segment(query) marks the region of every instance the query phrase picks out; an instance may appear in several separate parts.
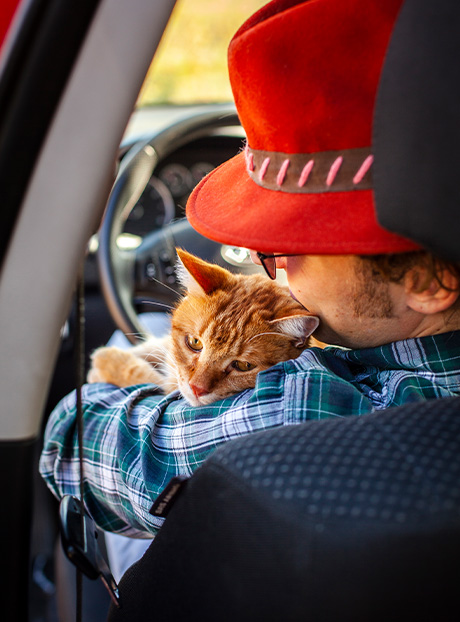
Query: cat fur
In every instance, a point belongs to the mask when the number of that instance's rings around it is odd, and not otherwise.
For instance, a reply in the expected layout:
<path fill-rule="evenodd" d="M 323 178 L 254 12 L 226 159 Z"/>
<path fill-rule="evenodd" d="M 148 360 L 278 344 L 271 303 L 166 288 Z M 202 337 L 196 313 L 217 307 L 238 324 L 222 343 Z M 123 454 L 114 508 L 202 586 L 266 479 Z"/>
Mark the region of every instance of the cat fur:
<path fill-rule="evenodd" d="M 279 362 L 298 357 L 310 343 L 310 336 L 320 321 L 290 296 L 288 289 L 260 274 L 246 275 L 234 274 L 219 266 L 204 261 L 179 248 L 178 276 L 185 289 L 185 295 L 172 313 L 170 334 L 161 338 L 153 336 L 128 350 L 112 347 L 99 348 L 92 354 L 92 363 L 87 382 L 107 382 L 121 387 L 147 383 L 157 384 L 166 394 L 178 388 L 183 396 L 192 406 L 206 405 L 255 386 L 257 373 Z M 201 345 L 201 351 L 193 350 L 189 345 L 195 341 Z"/>

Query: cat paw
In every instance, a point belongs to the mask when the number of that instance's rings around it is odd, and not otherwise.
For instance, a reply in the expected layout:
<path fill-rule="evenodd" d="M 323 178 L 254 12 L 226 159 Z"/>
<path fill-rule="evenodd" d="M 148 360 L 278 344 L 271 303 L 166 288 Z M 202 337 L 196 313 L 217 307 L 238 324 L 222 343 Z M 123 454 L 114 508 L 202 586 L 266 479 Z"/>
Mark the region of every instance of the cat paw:
<path fill-rule="evenodd" d="M 91 367 L 87 376 L 88 383 L 96 383 L 101 382 L 119 385 L 118 381 L 121 372 L 119 370 L 125 363 L 125 358 L 123 355 L 123 351 L 115 347 L 103 347 L 94 351 L 91 356 Z"/>
<path fill-rule="evenodd" d="M 103 383 L 107 382 L 101 370 L 91 367 L 87 375 L 86 381 L 91 384 L 94 383 Z"/>
<path fill-rule="evenodd" d="M 99 348 L 91 355 L 91 367 L 87 376 L 87 381 L 90 383 L 102 382 L 112 384 L 121 387 L 125 387 L 140 384 L 149 383 L 160 384 L 161 378 L 160 374 L 153 369 L 152 366 L 143 359 L 135 355 L 129 350 L 123 350 L 113 346 Z"/>

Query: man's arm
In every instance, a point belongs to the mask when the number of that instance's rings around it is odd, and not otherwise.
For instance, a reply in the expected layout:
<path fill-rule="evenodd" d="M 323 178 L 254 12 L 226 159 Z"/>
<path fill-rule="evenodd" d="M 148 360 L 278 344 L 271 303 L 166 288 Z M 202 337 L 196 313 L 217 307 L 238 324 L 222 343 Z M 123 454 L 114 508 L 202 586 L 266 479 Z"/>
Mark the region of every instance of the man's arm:
<path fill-rule="evenodd" d="M 103 529 L 137 537 L 150 537 L 162 525 L 162 520 L 152 516 L 149 512 L 153 502 L 173 475 L 180 474 L 190 475 L 218 445 L 234 437 L 283 424 L 282 394 L 275 383 L 261 401 L 251 399 L 251 391 L 203 408 L 192 408 L 175 394 L 165 397 L 158 395 L 144 398 L 131 408 L 143 387 L 120 388 L 105 384 L 85 385 L 83 389 L 85 504 L 98 525 Z M 47 425 L 44 447 L 40 462 L 40 472 L 53 493 L 59 498 L 68 493 L 80 497 L 79 460 L 76 421 L 76 402 L 74 393 L 66 397 L 53 412 Z"/>
<path fill-rule="evenodd" d="M 165 397 L 156 395 L 138 400 L 142 386 L 121 389 L 107 384 L 87 385 L 83 387 L 85 504 L 100 528 L 137 537 L 150 537 L 162 525 L 162 519 L 154 518 L 149 512 L 153 502 L 173 476 L 179 474 L 190 475 L 222 443 L 242 435 L 279 426 L 295 424 L 310 419 L 362 414 L 373 409 L 371 404 L 357 389 L 328 369 L 326 352 L 315 355 L 312 350 L 302 354 L 303 364 L 299 365 L 299 359 L 280 364 L 259 374 L 256 388 L 205 407 L 191 407 L 175 393 Z M 58 405 L 48 422 L 40 465 L 40 472 L 57 498 L 67 494 L 80 495 L 79 470 L 75 394 L 71 394 Z"/>

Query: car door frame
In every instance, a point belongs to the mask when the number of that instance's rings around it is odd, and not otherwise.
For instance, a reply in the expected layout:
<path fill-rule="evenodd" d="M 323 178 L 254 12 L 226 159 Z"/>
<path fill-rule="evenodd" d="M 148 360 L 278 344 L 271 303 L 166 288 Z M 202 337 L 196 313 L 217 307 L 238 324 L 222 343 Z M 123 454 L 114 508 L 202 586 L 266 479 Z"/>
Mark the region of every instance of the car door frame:
<path fill-rule="evenodd" d="M 17 9 L 3 46 L 0 61 L 0 168 L 9 202 L 1 212 L 3 258 L 0 277 L 0 392 L 2 396 L 0 420 L 0 488 L 3 494 L 1 520 L 6 583 L 2 585 L 3 600 L 2 615 L 7 619 L 28 620 L 27 593 L 29 573 L 29 538 L 33 508 L 32 489 L 34 456 L 42 428 L 42 415 L 60 343 L 60 332 L 68 313 L 77 275 L 90 236 L 98 227 L 114 176 L 117 150 L 145 76 L 174 5 L 174 0 L 97 0 L 84 2 L 87 12 L 77 29 L 75 15 L 59 13 L 66 4 L 53 0 L 24 0 Z M 40 84 L 48 86 L 44 98 L 36 91 Z M 72 36 L 66 36 L 65 28 L 72 30 Z"/>

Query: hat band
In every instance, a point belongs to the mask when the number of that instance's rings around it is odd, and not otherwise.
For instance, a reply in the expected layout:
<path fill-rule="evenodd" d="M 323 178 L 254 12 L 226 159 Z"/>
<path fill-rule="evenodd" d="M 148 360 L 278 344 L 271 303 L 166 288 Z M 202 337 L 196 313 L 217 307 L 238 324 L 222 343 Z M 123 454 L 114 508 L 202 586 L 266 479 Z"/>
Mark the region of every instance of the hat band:
<path fill-rule="evenodd" d="M 360 148 L 336 151 L 329 151 L 306 154 L 288 154 L 279 152 L 255 150 L 246 145 L 245 154 L 248 173 L 255 183 L 264 188 L 271 190 L 289 193 L 303 193 L 308 194 L 357 190 L 368 190 L 372 188 L 372 174 L 371 169 L 374 157 L 370 154 L 370 148 Z"/>

